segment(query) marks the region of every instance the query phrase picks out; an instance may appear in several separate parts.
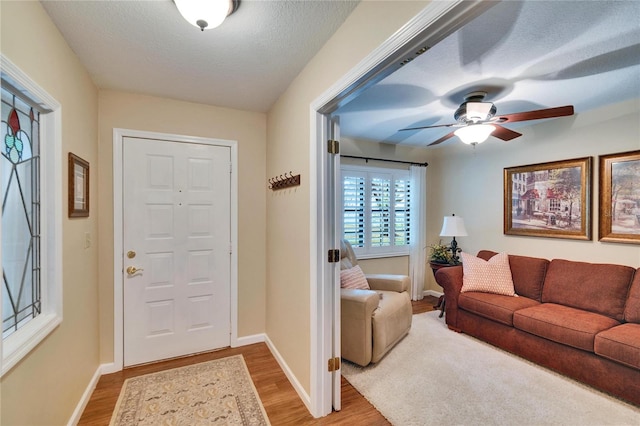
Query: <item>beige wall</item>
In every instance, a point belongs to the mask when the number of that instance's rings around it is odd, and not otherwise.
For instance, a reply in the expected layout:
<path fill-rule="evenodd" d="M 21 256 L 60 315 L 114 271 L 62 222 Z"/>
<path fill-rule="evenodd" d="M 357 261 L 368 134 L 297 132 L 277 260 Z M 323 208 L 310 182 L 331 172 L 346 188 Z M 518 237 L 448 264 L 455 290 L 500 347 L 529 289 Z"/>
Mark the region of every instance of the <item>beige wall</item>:
<path fill-rule="evenodd" d="M 299 187 L 286 191 L 270 192 L 267 197 L 267 334 L 304 389 L 310 393 L 310 304 L 316 302 L 311 300 L 310 253 L 311 236 L 310 221 L 310 167 L 309 160 L 314 151 L 310 141 L 310 104 L 353 68 L 365 57 L 426 6 L 426 2 L 408 1 L 362 1 L 341 27 L 292 83 L 268 113 L 267 176 L 275 176 L 287 171 L 301 173 L 302 183 Z"/>
<path fill-rule="evenodd" d="M 598 155 L 629 151 L 640 149 L 640 98 L 566 118 L 536 124 L 520 130 L 523 136 L 506 144 L 493 138 L 475 148 L 456 142 L 435 150 L 429 167 L 433 172 L 429 185 L 431 195 L 430 199 L 428 239 L 429 244 L 437 243 L 443 216 L 453 213 L 463 217 L 469 236 L 456 238 L 462 249 L 471 253 L 484 249 L 549 258 L 560 258 L 596 262 L 624 264 L 640 268 L 640 249 L 639 245 L 598 242 Z M 515 236 L 503 235 L 503 168 L 576 158 L 593 157 L 592 241 Z M 432 289 L 441 290 L 430 276 Z"/>
<path fill-rule="evenodd" d="M 64 203 L 63 230 L 63 323 L 15 367 L 2 378 L 2 415 L 0 423 L 6 425 L 66 424 L 98 366 L 99 360 L 97 287 L 98 249 L 95 244 L 88 249 L 84 249 L 84 233 L 90 233 L 94 242 L 98 239 L 97 225 L 100 214 L 96 197 L 98 169 L 97 143 L 98 139 L 98 93 L 88 75 L 38 2 L 1 2 L 1 51 L 62 105 L 62 166 L 63 200 L 67 200 L 67 153 L 71 151 L 90 162 L 91 201 L 89 218 L 71 219 L 66 218 L 66 202 Z"/>
<path fill-rule="evenodd" d="M 225 108 L 112 91 L 99 91 L 99 118 L 100 126 L 99 159 L 100 163 L 98 207 L 101 213 L 100 229 L 100 259 L 100 354 L 102 363 L 113 361 L 113 203 L 113 179 L 112 166 L 113 128 L 121 128 L 220 139 L 237 140 L 238 150 L 238 336 L 242 337 L 265 332 L 265 270 L 266 224 L 265 201 L 267 184 L 265 170 L 266 144 L 266 114 L 247 112 Z"/>

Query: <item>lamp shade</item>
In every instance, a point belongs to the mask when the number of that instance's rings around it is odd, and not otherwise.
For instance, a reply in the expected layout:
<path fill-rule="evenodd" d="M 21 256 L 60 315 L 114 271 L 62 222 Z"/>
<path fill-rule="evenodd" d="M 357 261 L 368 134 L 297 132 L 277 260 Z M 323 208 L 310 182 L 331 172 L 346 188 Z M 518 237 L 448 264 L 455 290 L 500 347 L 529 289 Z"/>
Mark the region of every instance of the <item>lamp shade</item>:
<path fill-rule="evenodd" d="M 447 237 L 466 236 L 468 235 L 464 224 L 463 218 L 452 215 L 453 216 L 445 216 L 440 234 L 440 236 Z"/>
<path fill-rule="evenodd" d="M 215 28 L 222 24 L 226 17 L 235 9 L 232 0 L 174 0 L 176 6 L 183 17 L 186 21 L 202 30 Z"/>
<path fill-rule="evenodd" d="M 468 144 L 476 144 L 484 142 L 490 135 L 495 129 L 495 126 L 487 124 L 474 124 L 459 128 L 453 133 L 461 139 L 463 143 Z"/>

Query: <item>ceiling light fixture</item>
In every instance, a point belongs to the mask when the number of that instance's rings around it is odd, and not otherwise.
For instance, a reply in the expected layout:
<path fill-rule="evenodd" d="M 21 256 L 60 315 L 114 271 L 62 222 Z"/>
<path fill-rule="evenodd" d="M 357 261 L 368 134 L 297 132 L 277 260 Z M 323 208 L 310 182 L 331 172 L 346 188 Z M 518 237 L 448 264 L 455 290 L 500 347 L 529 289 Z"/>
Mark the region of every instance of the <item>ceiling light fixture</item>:
<path fill-rule="evenodd" d="M 488 124 L 472 124 L 458 129 L 453 133 L 461 139 L 463 143 L 468 144 L 475 145 L 484 142 L 490 135 L 495 129 L 495 126 Z"/>
<path fill-rule="evenodd" d="M 210 29 L 215 28 L 221 25 L 225 18 L 235 12 L 239 8 L 240 0 L 173 0 L 177 8 L 186 21 L 204 31 L 204 29 Z"/>

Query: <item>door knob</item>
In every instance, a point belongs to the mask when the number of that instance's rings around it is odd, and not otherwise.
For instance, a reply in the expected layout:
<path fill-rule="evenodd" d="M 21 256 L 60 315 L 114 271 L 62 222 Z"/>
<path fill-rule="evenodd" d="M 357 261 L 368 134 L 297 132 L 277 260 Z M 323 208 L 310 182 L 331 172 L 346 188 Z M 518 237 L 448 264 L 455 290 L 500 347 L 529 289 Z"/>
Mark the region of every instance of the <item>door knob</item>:
<path fill-rule="evenodd" d="M 129 276 L 131 276 L 139 272 L 144 270 L 141 268 L 139 269 L 133 266 L 128 266 L 130 267 L 127 267 L 126 271 Z"/>

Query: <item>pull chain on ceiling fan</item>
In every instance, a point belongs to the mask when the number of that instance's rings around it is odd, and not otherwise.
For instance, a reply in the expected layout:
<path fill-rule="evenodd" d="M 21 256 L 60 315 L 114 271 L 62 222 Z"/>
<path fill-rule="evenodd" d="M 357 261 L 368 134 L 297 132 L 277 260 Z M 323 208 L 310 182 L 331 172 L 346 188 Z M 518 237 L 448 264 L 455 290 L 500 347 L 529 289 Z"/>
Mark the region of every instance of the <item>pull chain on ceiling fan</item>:
<path fill-rule="evenodd" d="M 491 135 L 506 141 L 514 139 L 523 135 L 500 125 L 506 123 L 569 116 L 574 114 L 574 109 L 571 105 L 559 107 L 495 116 L 497 109 L 492 102 L 482 102 L 488 93 L 479 91 L 470 93 L 466 96 L 465 100 L 455 112 L 454 117 L 457 122 L 450 124 L 416 127 L 401 129 L 399 131 L 417 130 L 446 127 L 459 127 L 457 129 L 426 146 L 438 145 L 454 136 L 458 136 L 464 143 L 475 145 L 484 141 Z"/>

